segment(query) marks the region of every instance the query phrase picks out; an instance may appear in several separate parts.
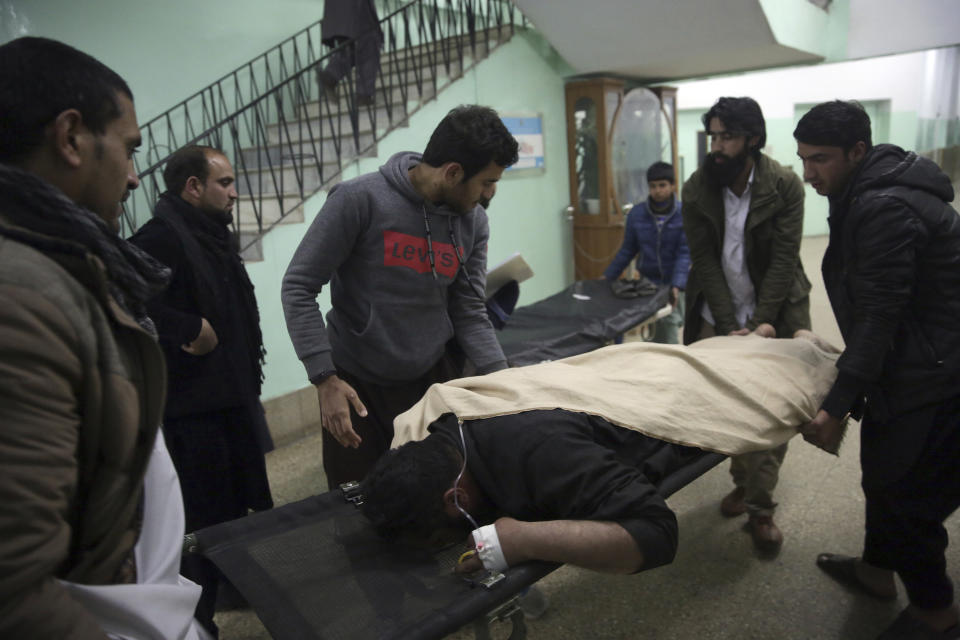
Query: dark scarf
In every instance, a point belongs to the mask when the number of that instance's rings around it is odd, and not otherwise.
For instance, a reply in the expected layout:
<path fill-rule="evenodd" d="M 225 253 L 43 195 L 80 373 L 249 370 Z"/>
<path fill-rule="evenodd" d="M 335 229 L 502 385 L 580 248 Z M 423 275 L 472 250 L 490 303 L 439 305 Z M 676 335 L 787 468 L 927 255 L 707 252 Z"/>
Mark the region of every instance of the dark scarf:
<path fill-rule="evenodd" d="M 173 230 L 184 248 L 185 258 L 195 276 L 196 291 L 191 292 L 203 316 L 225 322 L 223 314 L 241 314 L 250 362 L 255 366 L 258 392 L 263 379 L 262 368 L 266 353 L 263 343 L 259 314 L 254 289 L 239 254 L 239 245 L 229 226 L 233 218 L 229 213 L 200 211 L 176 195 L 166 192 L 158 200 L 154 215 Z M 240 283 L 239 297 L 242 309 L 234 309 L 228 300 L 221 299 L 219 283 L 224 272 L 230 275 L 230 281 Z"/>
<path fill-rule="evenodd" d="M 69 199 L 63 192 L 34 174 L 0 163 L 0 206 L 3 216 L 18 228 L 1 228 L 4 235 L 38 248 L 67 253 L 81 257 L 89 253 L 99 258 L 105 266 L 110 294 L 121 308 L 135 319 L 147 331 L 156 336 L 155 329 L 145 310 L 145 302 L 165 289 L 170 275 L 170 270 L 111 230 L 100 217 Z"/>
<path fill-rule="evenodd" d="M 648 198 L 648 209 L 656 216 L 664 216 L 668 214 L 673 210 L 675 202 L 675 195 L 671 195 L 669 199 L 661 203 L 657 203 L 652 200 L 652 198 Z"/>

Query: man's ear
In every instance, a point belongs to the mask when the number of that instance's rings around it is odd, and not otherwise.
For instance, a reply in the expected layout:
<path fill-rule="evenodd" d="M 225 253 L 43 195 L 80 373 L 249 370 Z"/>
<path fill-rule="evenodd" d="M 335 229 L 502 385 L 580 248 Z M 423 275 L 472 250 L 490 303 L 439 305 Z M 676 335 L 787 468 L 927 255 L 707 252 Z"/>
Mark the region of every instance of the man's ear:
<path fill-rule="evenodd" d="M 197 200 L 202 196 L 204 189 L 204 185 L 197 176 L 190 176 L 185 183 L 181 197 L 186 200 Z"/>
<path fill-rule="evenodd" d="M 752 153 L 752 152 L 759 143 L 761 137 L 757 136 L 754 136 L 747 138 L 747 151 Z"/>
<path fill-rule="evenodd" d="M 462 165 L 456 162 L 448 162 L 442 166 L 441 174 L 445 183 L 452 186 L 458 184 L 463 181 L 464 171 Z"/>
<path fill-rule="evenodd" d="M 84 124 L 82 116 L 77 109 L 67 109 L 59 114 L 48 127 L 48 135 L 52 140 L 56 157 L 70 167 L 76 169 L 82 165 L 89 146 L 94 144 L 94 136 Z"/>
<path fill-rule="evenodd" d="M 470 500 L 468 494 L 463 487 L 451 487 L 444 492 L 443 496 L 444 512 L 449 516 L 453 518 L 458 518 L 462 516 L 461 510 L 457 508 L 457 502 L 464 510 L 469 509 Z"/>
<path fill-rule="evenodd" d="M 847 154 L 848 160 L 854 164 L 859 164 L 865 156 L 867 152 L 865 141 L 857 141 Z"/>

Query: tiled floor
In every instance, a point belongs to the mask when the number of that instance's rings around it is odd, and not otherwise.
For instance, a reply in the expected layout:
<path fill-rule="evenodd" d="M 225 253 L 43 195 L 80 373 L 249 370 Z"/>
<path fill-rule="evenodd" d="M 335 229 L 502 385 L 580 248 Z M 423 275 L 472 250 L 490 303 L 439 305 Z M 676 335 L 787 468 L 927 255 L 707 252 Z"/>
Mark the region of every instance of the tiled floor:
<path fill-rule="evenodd" d="M 826 550 L 857 554 L 862 543 L 863 509 L 858 458 L 859 432 L 854 424 L 838 457 L 830 456 L 795 438 L 781 472 L 777 521 L 786 536 L 781 554 L 772 560 L 758 558 L 742 525 L 746 517 L 728 521 L 719 514 L 718 503 L 731 487 L 726 463 L 716 468 L 673 496 L 669 502 L 677 513 L 680 525 L 680 549 L 673 565 L 632 576 L 607 576 L 567 566 L 540 582 L 552 605 L 542 618 L 527 623 L 530 639 L 620 639 L 645 638 L 661 640 L 722 639 L 806 640 L 825 639 L 861 640 L 875 637 L 906 604 L 902 591 L 898 603 L 878 603 L 857 595 L 825 578 L 813 563 L 817 553 Z M 319 437 L 312 436 L 271 454 L 268 463 L 278 504 L 326 490 L 319 467 Z M 814 289 L 811 302 L 814 330 L 838 345 L 841 341 L 820 281 L 819 264 L 827 239 L 805 238 L 801 254 Z M 223 640 L 257 640 L 270 638 L 252 611 L 218 614 Z M 948 551 L 948 566 L 956 567 L 960 558 L 955 547 Z M 508 638 L 508 627 L 493 628 L 494 638 Z M 959 521 L 955 517 L 947 523 L 951 534 L 957 533 Z M 472 631 L 464 630 L 452 637 L 473 638 Z"/>

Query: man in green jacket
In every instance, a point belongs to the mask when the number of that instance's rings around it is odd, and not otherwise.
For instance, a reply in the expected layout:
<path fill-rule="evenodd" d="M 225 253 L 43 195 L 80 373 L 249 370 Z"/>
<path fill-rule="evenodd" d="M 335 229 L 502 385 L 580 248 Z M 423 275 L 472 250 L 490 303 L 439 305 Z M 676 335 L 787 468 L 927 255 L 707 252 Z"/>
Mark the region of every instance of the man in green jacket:
<path fill-rule="evenodd" d="M 686 182 L 682 191 L 684 227 L 691 255 L 691 270 L 688 282 L 684 340 L 686 344 L 715 335 L 747 334 L 763 322 L 774 326 L 778 336 L 790 336 L 799 329 L 810 329 L 809 296 L 810 284 L 805 275 L 799 257 L 803 218 L 803 184 L 793 172 L 760 152 L 766 141 L 765 123 L 761 109 L 754 99 L 725 97 L 718 100 L 701 118 L 711 140 L 711 151 L 700 168 Z M 773 521 L 775 505 L 772 494 L 786 449 L 786 444 L 775 449 L 737 456 L 730 460 L 735 489 L 721 501 L 721 512 L 730 518 L 749 512 L 748 528 L 758 550 L 775 553 L 782 545 L 782 534 Z"/>

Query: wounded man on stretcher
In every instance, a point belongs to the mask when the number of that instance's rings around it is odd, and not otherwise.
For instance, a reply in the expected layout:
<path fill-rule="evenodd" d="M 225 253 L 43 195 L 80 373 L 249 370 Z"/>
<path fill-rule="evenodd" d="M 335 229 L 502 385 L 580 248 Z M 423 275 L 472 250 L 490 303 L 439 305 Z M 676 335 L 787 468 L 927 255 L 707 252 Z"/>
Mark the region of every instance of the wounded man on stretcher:
<path fill-rule="evenodd" d="M 634 343 L 613 346 L 571 358 L 433 385 L 419 403 L 395 420 L 394 449 L 384 456 L 363 482 L 363 511 L 382 535 L 435 546 L 471 535 L 471 550 L 458 570 L 471 571 L 484 567 L 494 572 L 531 559 L 573 564 L 600 571 L 630 573 L 671 563 L 677 547 L 677 521 L 655 488 L 659 480 L 705 450 L 731 455 L 775 447 L 786 441 L 815 416 L 836 375 L 837 351 L 807 331 L 792 339 L 765 338 L 758 335 L 709 338 L 689 346 Z M 768 324 L 757 332 L 773 333 Z"/>

